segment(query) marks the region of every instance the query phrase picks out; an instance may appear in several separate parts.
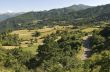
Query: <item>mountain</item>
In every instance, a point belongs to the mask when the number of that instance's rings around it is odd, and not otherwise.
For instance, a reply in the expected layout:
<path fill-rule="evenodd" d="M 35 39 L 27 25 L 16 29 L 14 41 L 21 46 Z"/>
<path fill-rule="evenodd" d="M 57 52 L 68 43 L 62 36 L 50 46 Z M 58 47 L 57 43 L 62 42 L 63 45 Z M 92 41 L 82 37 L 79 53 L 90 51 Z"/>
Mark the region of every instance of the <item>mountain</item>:
<path fill-rule="evenodd" d="M 105 13 L 109 13 L 110 11 L 110 4 L 106 4 L 108 5 L 103 5 L 95 7 L 89 8 L 85 10 L 79 10 L 81 11 L 77 12 L 78 16 L 76 17 L 81 17 L 85 18 L 90 17 L 96 17 Z"/>
<path fill-rule="evenodd" d="M 0 14 L 0 21 L 2 21 L 12 17 L 18 16 L 19 15 L 24 13 L 12 13 L 6 12 L 8 13 L 4 13 Z"/>
<path fill-rule="evenodd" d="M 5 20 L 1 22 L 0 23 L 0 27 L 2 30 L 3 31 L 11 29 L 17 29 L 21 28 L 20 29 L 24 28 L 28 28 L 33 27 L 31 28 L 36 27 L 37 27 L 41 26 L 39 27 L 46 25 L 50 25 L 57 24 L 61 22 L 65 22 L 65 20 L 67 20 L 71 18 L 69 14 L 69 13 L 73 12 L 71 13 L 75 13 L 80 10 L 86 9 L 91 7 L 92 6 L 83 5 L 79 4 L 81 5 L 75 5 L 68 7 L 56 9 L 54 9 L 47 11 L 34 12 L 30 12 L 23 14 L 19 15 L 9 18 L 9 15 L 7 20 L 6 18 L 5 16 L 5 18 L 6 20 Z"/>
<path fill-rule="evenodd" d="M 94 21 L 98 20 L 96 21 L 100 21 L 99 18 L 104 18 L 106 21 L 106 19 L 107 18 L 103 16 L 107 16 L 107 17 L 110 16 L 109 14 L 110 12 L 110 4 L 106 4 L 108 5 L 105 5 L 93 7 L 82 5 L 75 5 L 68 7 L 56 9 L 54 9 L 47 11 L 33 12 L 29 12 L 21 15 L 15 16 L 17 17 L 10 18 L 4 21 L 0 22 L 0 28 L 8 30 L 11 29 L 15 29 L 13 30 L 17 29 L 32 28 L 33 28 L 39 27 L 47 25 L 52 26 L 50 25 L 61 24 L 59 25 L 64 24 L 62 25 L 67 24 L 76 24 L 74 25 L 81 24 L 88 24 L 88 22 Z"/>
<path fill-rule="evenodd" d="M 73 10 L 77 11 L 81 10 L 85 10 L 85 9 L 93 7 L 94 6 L 82 5 L 84 4 L 81 4 L 77 5 L 73 5 L 69 7 L 66 8 L 69 10 Z"/>
<path fill-rule="evenodd" d="M 16 17 L 22 19 L 23 18 L 24 19 L 29 18 L 27 19 L 33 18 L 31 19 L 35 18 L 33 19 L 43 20 L 52 19 L 56 19 L 54 20 L 64 18 L 64 16 L 68 16 L 70 12 L 71 13 L 76 13 L 77 11 L 84 10 L 88 8 L 91 8 L 93 6 L 82 5 L 84 4 L 81 4 L 77 5 L 73 5 L 69 7 L 62 8 L 49 10 L 50 11 L 46 11 L 34 12 L 29 12 L 22 15 Z"/>

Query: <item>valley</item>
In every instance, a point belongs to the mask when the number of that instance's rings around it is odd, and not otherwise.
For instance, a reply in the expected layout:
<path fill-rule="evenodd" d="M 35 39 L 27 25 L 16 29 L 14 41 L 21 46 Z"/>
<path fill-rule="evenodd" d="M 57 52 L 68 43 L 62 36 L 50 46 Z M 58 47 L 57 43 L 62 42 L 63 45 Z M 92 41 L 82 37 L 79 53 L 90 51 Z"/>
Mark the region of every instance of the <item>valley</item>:
<path fill-rule="evenodd" d="M 22 12 L 14 14 L 14 13 L 5 14 L 1 14 L 0 17 L 0 72 L 110 72 L 110 4 L 103 5 L 97 6 L 91 6 L 80 4 L 78 5 L 74 5 L 67 7 L 53 9 L 49 10 L 39 11 Z"/>

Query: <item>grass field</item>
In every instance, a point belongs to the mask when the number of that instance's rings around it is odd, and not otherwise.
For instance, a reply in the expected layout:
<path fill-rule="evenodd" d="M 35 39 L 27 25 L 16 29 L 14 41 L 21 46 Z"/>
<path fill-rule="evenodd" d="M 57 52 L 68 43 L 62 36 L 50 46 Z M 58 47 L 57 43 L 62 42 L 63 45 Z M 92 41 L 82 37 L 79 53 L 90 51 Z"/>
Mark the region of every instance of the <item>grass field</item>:
<path fill-rule="evenodd" d="M 20 48 L 17 46 L 2 46 L 2 48 L 9 49 Z"/>
<path fill-rule="evenodd" d="M 82 45 L 81 50 L 80 49 L 76 57 L 80 60 L 82 59 L 82 55 L 84 54 L 83 47 Z"/>
<path fill-rule="evenodd" d="M 35 55 L 37 53 L 38 45 L 39 44 L 36 44 L 29 47 L 26 47 L 22 48 L 23 51 L 30 52 Z"/>
<path fill-rule="evenodd" d="M 20 39 L 25 40 L 30 40 L 32 38 L 32 34 L 37 30 L 29 30 L 31 31 L 27 30 L 18 30 L 14 31 L 10 34 L 17 34 L 18 35 Z"/>
<path fill-rule="evenodd" d="M 10 33 L 11 34 L 17 34 L 18 35 L 21 40 L 22 38 L 22 41 L 20 45 L 21 48 L 23 48 L 23 51 L 32 51 L 32 53 L 35 53 L 36 48 L 37 50 L 38 45 L 42 44 L 44 39 L 44 38 L 53 33 L 56 33 L 57 30 L 61 31 L 59 30 L 63 31 L 61 30 L 65 31 L 69 30 L 67 31 L 73 31 L 72 27 L 73 28 L 74 27 L 70 25 L 68 26 L 57 26 L 59 25 L 52 27 L 51 28 L 47 27 L 42 28 L 42 29 L 28 30 L 24 29 L 26 30 L 17 30 Z M 85 28 L 80 31 L 84 32 L 88 32 L 86 33 L 91 32 L 94 30 L 99 30 L 99 28 L 91 27 L 87 27 L 89 28 Z M 36 41 L 32 46 L 28 46 L 28 44 L 30 41 L 30 39 L 36 39 L 37 43 Z M 3 46 L 3 48 L 8 49 L 20 48 L 17 46 Z M 42 34 L 38 37 L 32 37 L 33 33 L 37 32 L 36 31 L 40 32 Z"/>
<path fill-rule="evenodd" d="M 0 65 L 0 72 L 13 72 L 13 70 L 8 68 L 8 69 L 3 67 L 3 65 Z"/>
<path fill-rule="evenodd" d="M 10 33 L 11 34 L 17 34 L 18 35 L 21 40 L 22 38 L 22 41 L 20 45 L 20 49 L 21 47 L 23 51 L 28 51 L 32 53 L 32 54 L 36 54 L 36 51 L 39 45 L 43 44 L 43 42 L 44 38 L 53 33 L 56 33 L 57 30 L 62 30 L 60 31 L 64 30 L 62 31 L 68 31 L 66 30 L 72 31 L 73 30 L 72 27 L 74 27 L 70 25 L 68 26 L 60 26 L 56 25 L 58 26 L 51 27 L 53 28 L 45 27 L 41 29 L 29 30 L 24 29 L 26 30 L 17 30 Z M 1 46 L 6 49 L 10 49 L 19 48 L 19 46 Z M 32 35 L 34 35 L 32 34 L 36 32 L 37 31 L 41 33 L 41 35 L 37 37 L 33 37 Z M 30 39 L 36 39 L 36 43 L 35 41 L 31 46 L 27 45 L 30 43 Z"/>
<path fill-rule="evenodd" d="M 91 32 L 95 30 L 99 30 L 99 28 L 91 28 L 93 27 L 89 28 L 82 29 L 82 32 L 88 32 L 86 33 Z"/>

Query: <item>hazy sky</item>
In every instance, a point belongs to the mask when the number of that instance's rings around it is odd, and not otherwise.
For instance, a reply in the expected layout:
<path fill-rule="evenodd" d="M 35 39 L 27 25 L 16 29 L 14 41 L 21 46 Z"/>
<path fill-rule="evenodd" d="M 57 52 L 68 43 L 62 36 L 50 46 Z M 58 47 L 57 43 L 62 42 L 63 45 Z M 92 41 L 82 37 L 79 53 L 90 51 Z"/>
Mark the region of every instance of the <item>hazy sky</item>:
<path fill-rule="evenodd" d="M 0 13 L 9 12 L 13 12 L 11 11 L 16 12 L 18 12 L 31 11 L 47 10 L 55 8 L 60 8 L 70 6 L 76 4 L 84 4 L 93 6 L 105 4 L 109 4 L 110 2 L 110 0 L 0 0 Z"/>

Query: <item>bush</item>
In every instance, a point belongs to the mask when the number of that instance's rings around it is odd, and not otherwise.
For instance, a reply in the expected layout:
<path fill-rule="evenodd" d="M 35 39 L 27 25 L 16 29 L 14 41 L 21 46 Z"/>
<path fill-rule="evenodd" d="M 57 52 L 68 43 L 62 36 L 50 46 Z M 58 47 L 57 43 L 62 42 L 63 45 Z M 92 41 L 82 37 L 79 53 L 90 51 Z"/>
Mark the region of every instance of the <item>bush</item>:
<path fill-rule="evenodd" d="M 90 39 L 90 44 L 93 50 L 91 51 L 95 52 L 99 52 L 105 49 L 105 38 L 99 35 L 93 35 Z"/>
<path fill-rule="evenodd" d="M 35 37 L 37 37 L 41 35 L 40 32 L 36 31 L 32 36 Z"/>

